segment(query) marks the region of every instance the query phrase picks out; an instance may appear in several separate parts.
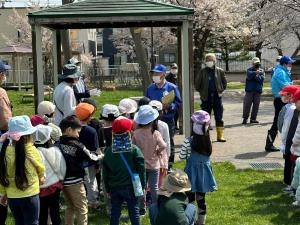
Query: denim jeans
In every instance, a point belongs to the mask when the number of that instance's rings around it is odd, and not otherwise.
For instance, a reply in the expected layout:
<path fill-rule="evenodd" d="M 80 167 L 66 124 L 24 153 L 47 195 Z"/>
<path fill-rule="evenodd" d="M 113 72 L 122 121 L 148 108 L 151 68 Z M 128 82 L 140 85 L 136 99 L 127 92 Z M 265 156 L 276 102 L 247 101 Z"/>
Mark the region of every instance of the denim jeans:
<path fill-rule="evenodd" d="M 174 138 L 176 129 L 175 128 L 175 123 L 174 119 L 172 120 L 162 120 L 166 123 L 167 123 L 169 129 L 170 143 L 170 149 L 171 147 L 170 151 L 169 164 L 169 168 L 172 168 L 174 162 L 175 156 L 174 158 L 175 154 L 175 149 Z"/>
<path fill-rule="evenodd" d="M 59 225 L 61 224 L 60 211 L 60 193 L 61 191 L 59 189 L 55 192 L 49 195 L 42 197 L 40 197 L 40 210 L 39 225 L 47 225 L 48 223 L 48 214 L 50 211 L 50 216 L 52 224 L 53 225 Z"/>
<path fill-rule="evenodd" d="M 223 109 L 222 98 L 217 94 L 219 93 L 210 93 L 209 92 L 208 97 L 206 100 L 202 100 L 201 109 L 207 112 L 211 115 L 212 110 L 214 111 L 214 115 L 216 123 L 216 126 L 223 126 Z"/>
<path fill-rule="evenodd" d="M 134 191 L 132 186 L 126 186 L 122 187 L 119 187 L 111 190 L 111 208 L 110 225 L 119 225 L 120 215 L 121 217 L 121 210 L 124 200 L 127 204 L 129 217 L 132 225 L 140 225 L 139 215 L 138 198 L 134 196 Z"/>
<path fill-rule="evenodd" d="M 34 196 L 22 198 L 14 198 L 16 199 L 10 198 L 8 200 L 8 204 L 13 215 L 15 221 L 15 225 L 38 225 L 39 223 L 39 214 L 40 204 L 39 197 L 40 196 L 36 195 Z"/>
<path fill-rule="evenodd" d="M 185 210 L 185 214 L 189 222 L 188 224 L 190 225 L 194 225 L 196 217 L 196 209 L 195 205 L 191 204 L 188 204 Z M 156 223 L 157 218 L 159 213 L 159 209 L 157 204 L 155 203 L 156 204 L 152 204 L 149 209 L 149 213 L 150 223 L 151 225 L 155 225 Z"/>

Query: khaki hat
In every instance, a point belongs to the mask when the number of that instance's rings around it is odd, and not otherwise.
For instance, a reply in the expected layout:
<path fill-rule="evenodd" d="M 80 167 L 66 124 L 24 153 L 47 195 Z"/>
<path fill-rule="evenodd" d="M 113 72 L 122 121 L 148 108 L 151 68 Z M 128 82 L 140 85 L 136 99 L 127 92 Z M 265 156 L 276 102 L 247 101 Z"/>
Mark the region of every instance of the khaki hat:
<path fill-rule="evenodd" d="M 188 176 L 184 171 L 177 169 L 176 169 L 165 178 L 164 182 L 162 187 L 158 192 L 159 195 L 163 195 L 167 197 L 170 197 L 173 193 L 177 193 L 186 192 L 191 190 L 191 184 L 189 180 Z"/>
<path fill-rule="evenodd" d="M 255 57 L 252 59 L 252 63 L 255 64 L 256 64 L 260 63 L 260 59 L 257 57 Z"/>

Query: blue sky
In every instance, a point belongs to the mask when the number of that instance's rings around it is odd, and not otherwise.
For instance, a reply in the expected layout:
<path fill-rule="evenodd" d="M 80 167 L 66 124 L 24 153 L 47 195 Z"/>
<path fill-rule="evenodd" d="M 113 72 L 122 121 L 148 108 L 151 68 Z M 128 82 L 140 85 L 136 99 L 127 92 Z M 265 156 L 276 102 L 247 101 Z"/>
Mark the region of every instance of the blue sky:
<path fill-rule="evenodd" d="M 11 2 L 5 2 L 5 7 L 24 7 L 28 6 L 29 2 L 30 1 L 24 0 L 6 0 Z M 61 4 L 61 0 L 32 0 L 32 2 L 38 2 L 42 5 L 48 5 L 46 4 L 53 5 L 59 5 Z M 7 1 L 5 0 L 0 0 L 0 2 Z"/>

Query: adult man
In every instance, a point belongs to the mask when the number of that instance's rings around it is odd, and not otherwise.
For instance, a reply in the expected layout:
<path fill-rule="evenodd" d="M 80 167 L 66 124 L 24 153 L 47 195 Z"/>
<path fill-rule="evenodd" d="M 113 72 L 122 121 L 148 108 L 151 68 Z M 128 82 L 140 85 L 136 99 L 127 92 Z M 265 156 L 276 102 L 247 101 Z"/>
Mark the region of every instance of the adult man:
<path fill-rule="evenodd" d="M 241 124 L 247 124 L 247 122 L 249 115 L 251 107 L 252 105 L 252 110 L 250 119 L 250 123 L 259 123 L 256 119 L 259 108 L 260 100 L 261 92 L 262 94 L 263 83 L 265 76 L 264 70 L 260 68 L 260 60 L 257 56 L 252 59 L 252 64 L 254 65 L 248 69 L 247 70 L 247 74 L 246 81 L 244 102 L 243 109 L 243 123 Z"/>
<path fill-rule="evenodd" d="M 205 68 L 201 69 L 196 75 L 195 84 L 195 90 L 199 91 L 202 103 L 201 105 L 201 109 L 211 114 L 212 110 L 214 111 L 215 121 L 216 121 L 217 137 L 217 142 L 226 142 L 226 139 L 224 137 L 224 130 L 223 113 L 222 94 L 224 90 L 225 90 L 227 86 L 227 82 L 226 78 L 225 73 L 222 69 L 216 66 L 216 57 L 214 53 L 210 53 L 205 55 Z"/>
<path fill-rule="evenodd" d="M 9 99 L 6 92 L 3 88 L 0 87 L 0 135 L 4 133 L 8 130 L 8 121 L 12 116 L 12 107 Z M 0 62 L 0 85 L 2 85 L 6 80 L 6 76 L 7 70 L 11 69 L 11 67 L 10 66 L 5 64 L 1 61 Z M 4 206 L 0 204 L 0 225 L 5 225 L 5 223 L 7 216 L 7 206 Z M 2 145 L 8 145 L 9 141 L 8 140 Z"/>
<path fill-rule="evenodd" d="M 271 81 L 272 91 L 272 92 L 274 96 L 274 103 L 275 113 L 273 122 L 272 126 L 269 131 L 268 129 L 268 134 L 266 139 L 266 143 L 265 150 L 268 152 L 279 151 L 273 144 L 277 135 L 278 128 L 277 127 L 277 121 L 279 113 L 280 112 L 282 108 L 286 103 L 283 103 L 281 99 L 281 95 L 279 93 L 285 86 L 293 84 L 290 71 L 291 71 L 292 64 L 296 61 L 292 60 L 289 56 L 283 56 L 280 60 L 280 64 L 277 66 Z"/>
<path fill-rule="evenodd" d="M 53 96 L 54 100 L 54 104 L 56 105 L 55 112 L 55 125 L 59 125 L 62 119 L 70 115 L 74 114 L 74 110 L 76 106 L 76 99 L 74 94 L 73 87 L 76 83 L 81 75 L 81 74 L 80 70 L 79 72 L 76 66 L 72 64 L 66 64 L 63 68 L 63 73 L 59 78 L 63 81 L 55 88 Z"/>
<path fill-rule="evenodd" d="M 168 124 L 170 137 L 171 151 L 169 162 L 169 169 L 171 169 L 174 162 L 174 156 L 175 148 L 174 141 L 175 129 L 175 125 L 174 118 L 176 110 L 180 107 L 182 102 L 179 90 L 177 86 L 165 80 L 166 74 L 166 66 L 162 65 L 163 64 L 159 64 L 154 67 L 152 71 L 152 77 L 153 83 L 148 87 L 146 91 L 146 95 L 149 99 L 154 100 L 160 101 L 165 104 L 163 104 L 163 111 L 162 120 Z M 168 94 L 172 95 L 174 91 L 174 101 L 167 103 L 162 102 L 162 98 Z"/>

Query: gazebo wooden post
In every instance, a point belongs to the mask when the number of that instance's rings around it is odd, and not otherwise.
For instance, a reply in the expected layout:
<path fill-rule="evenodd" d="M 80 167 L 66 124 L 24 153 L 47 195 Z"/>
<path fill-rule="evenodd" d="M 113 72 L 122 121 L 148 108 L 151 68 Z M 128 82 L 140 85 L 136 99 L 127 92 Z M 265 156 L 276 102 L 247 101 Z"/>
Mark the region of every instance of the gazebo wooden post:
<path fill-rule="evenodd" d="M 182 96 L 183 106 L 182 104 L 183 116 L 183 131 L 185 136 L 187 137 L 190 135 L 191 129 L 190 117 L 191 115 L 191 104 L 190 87 L 191 89 L 190 82 L 190 56 L 189 49 L 190 51 L 189 38 L 189 21 L 185 21 L 184 20 L 181 28 L 182 39 L 181 37 L 182 47 Z"/>
<path fill-rule="evenodd" d="M 42 47 L 42 37 L 41 26 L 37 24 L 33 24 L 35 25 L 32 25 L 32 37 L 33 57 L 33 68 L 34 88 L 34 94 L 35 110 L 36 110 L 38 105 L 44 98 L 43 93 L 44 95 L 43 80 L 44 71 L 43 68 Z"/>
<path fill-rule="evenodd" d="M 182 37 L 181 26 L 178 26 L 177 29 L 177 55 L 178 73 L 177 78 L 178 86 L 182 97 L 182 95 L 182 59 L 182 43 L 181 39 Z M 179 111 L 179 119 L 178 117 L 179 128 L 180 134 L 183 134 L 183 115 L 182 106 Z"/>
<path fill-rule="evenodd" d="M 52 30 L 52 44 L 53 64 L 53 84 L 55 88 L 58 84 L 58 74 L 61 73 L 61 44 L 60 35 L 60 31 L 56 30 Z"/>
<path fill-rule="evenodd" d="M 191 115 L 194 111 L 194 78 L 195 74 L 194 67 L 194 55 L 193 46 L 194 48 L 193 41 L 193 22 L 191 21 L 189 21 L 188 35 L 189 41 L 189 71 L 190 77 L 189 75 L 190 82 L 189 80 L 190 88 L 189 86 L 190 94 L 190 109 Z"/>
<path fill-rule="evenodd" d="M 16 56 L 15 58 L 15 53 L 12 53 L 12 65 L 13 79 L 13 85 L 16 86 L 16 65 L 15 60 Z"/>

